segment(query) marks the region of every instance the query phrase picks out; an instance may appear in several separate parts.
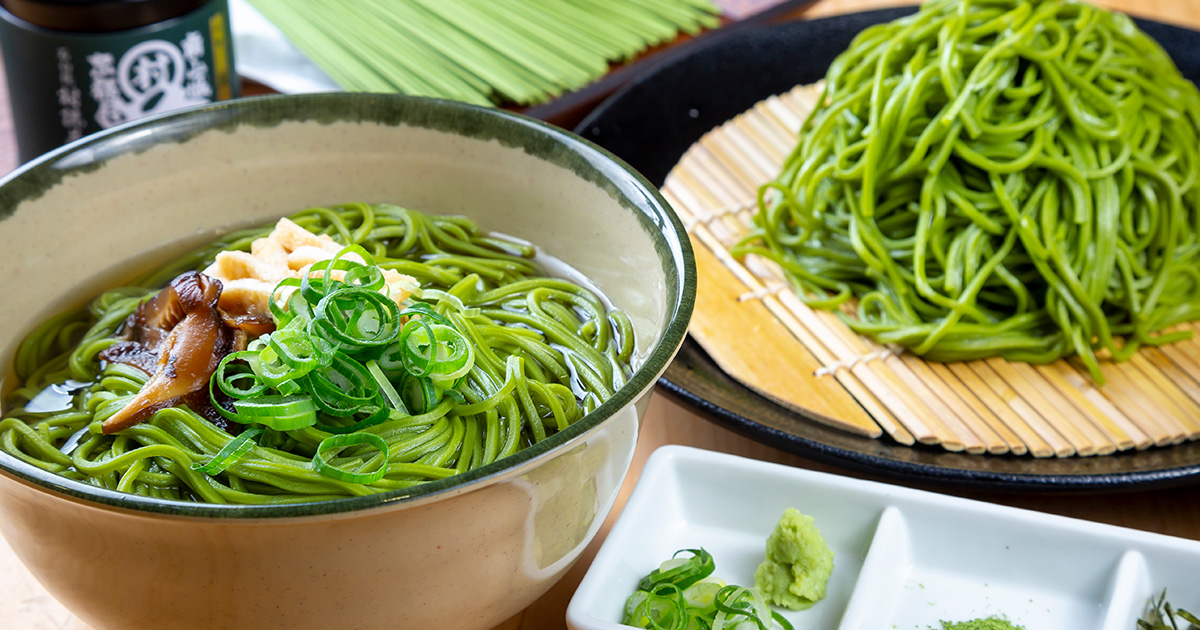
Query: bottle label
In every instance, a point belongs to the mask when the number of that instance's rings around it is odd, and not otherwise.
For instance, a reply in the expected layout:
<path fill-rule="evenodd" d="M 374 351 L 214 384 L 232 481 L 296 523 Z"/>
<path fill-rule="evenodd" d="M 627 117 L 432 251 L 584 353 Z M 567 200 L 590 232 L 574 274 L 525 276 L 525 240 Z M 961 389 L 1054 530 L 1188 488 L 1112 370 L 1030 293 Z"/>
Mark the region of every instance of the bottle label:
<path fill-rule="evenodd" d="M 76 85 L 74 66 L 69 48 L 59 47 L 56 54 L 59 72 L 60 87 L 57 92 L 58 103 L 60 107 L 60 121 L 65 132 L 64 140 L 68 142 L 81 138 L 87 125 L 82 112 L 82 96 L 80 88 Z"/>
<path fill-rule="evenodd" d="M 208 65 L 205 61 L 205 39 L 198 30 L 188 31 L 179 43 L 158 39 L 140 42 L 117 57 L 112 52 L 95 51 L 87 55 L 90 94 L 97 104 L 94 121 L 103 129 L 147 115 L 210 102 L 213 92 Z"/>

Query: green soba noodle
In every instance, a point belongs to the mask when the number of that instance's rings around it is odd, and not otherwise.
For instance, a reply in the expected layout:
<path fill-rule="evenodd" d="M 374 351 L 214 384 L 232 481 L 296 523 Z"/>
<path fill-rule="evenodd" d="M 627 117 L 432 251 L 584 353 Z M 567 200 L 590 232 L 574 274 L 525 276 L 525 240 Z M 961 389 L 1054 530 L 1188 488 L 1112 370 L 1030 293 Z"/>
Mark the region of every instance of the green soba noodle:
<path fill-rule="evenodd" d="M 1200 315 L 1200 94 L 1161 48 L 1127 17 L 1085 4 L 1058 0 L 930 0 L 915 15 L 864 30 L 831 65 L 820 102 L 801 130 L 798 144 L 777 178 L 762 189 L 755 230 L 736 252 L 761 254 L 779 263 L 804 300 L 819 308 L 836 308 L 857 299 L 857 317 L 844 317 L 852 329 L 938 361 L 996 357 L 1040 363 L 1075 354 L 1102 383 L 1097 354 L 1127 359 L 1139 346 L 1177 340 L 1187 332 L 1158 332 Z"/>
<path fill-rule="evenodd" d="M 388 446 L 387 474 L 369 485 L 342 481 L 320 474 L 312 463 L 317 446 L 331 434 L 313 426 L 289 431 L 266 430 L 256 438 L 257 445 L 213 477 L 192 468 L 211 459 L 234 438 L 184 405 L 157 411 L 146 421 L 108 436 L 101 433 L 99 424 L 125 406 L 148 378 L 143 372 L 120 363 L 100 361 L 100 352 L 117 341 L 117 330 L 138 305 L 180 272 L 204 268 L 220 250 L 246 250 L 270 228 L 234 233 L 131 286 L 107 291 L 80 311 L 58 315 L 39 326 L 18 349 L 14 371 L 21 384 L 9 397 L 9 409 L 0 424 L 0 449 L 35 466 L 87 484 L 141 495 L 195 502 L 255 504 L 305 502 L 405 488 L 489 464 L 567 427 L 609 397 L 629 376 L 634 334 L 624 313 L 609 311 L 598 295 L 568 280 L 549 277 L 533 260 L 534 248 L 483 234 L 465 217 L 426 216 L 393 205 L 348 204 L 340 207 L 307 209 L 290 218 L 312 232 L 328 234 L 341 244 L 360 244 L 380 266 L 418 279 L 426 302 L 474 343 L 475 363 L 457 389 L 461 397 L 443 397 L 432 409 L 416 415 L 397 414 L 363 431 L 379 436 Z M 74 393 L 70 410 L 47 413 L 28 412 L 25 405 L 47 387 L 70 381 L 89 383 Z M 349 447 L 332 463 L 351 467 L 367 456 Z M 335 426 L 340 419 L 322 417 Z"/>

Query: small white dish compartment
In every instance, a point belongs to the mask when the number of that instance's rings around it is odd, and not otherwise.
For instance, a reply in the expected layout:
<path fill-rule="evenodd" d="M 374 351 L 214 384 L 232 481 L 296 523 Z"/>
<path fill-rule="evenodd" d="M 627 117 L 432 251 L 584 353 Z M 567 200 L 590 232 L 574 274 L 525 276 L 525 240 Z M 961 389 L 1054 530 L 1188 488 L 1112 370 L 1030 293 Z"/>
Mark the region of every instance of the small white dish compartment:
<path fill-rule="evenodd" d="M 566 621 L 573 630 L 619 630 L 624 603 L 640 579 L 679 549 L 705 547 L 715 558 L 717 576 L 732 584 L 752 586 L 754 570 L 762 559 L 765 540 L 786 508 L 793 507 L 812 517 L 835 555 L 835 568 L 824 600 L 805 612 L 781 611 L 798 630 L 926 630 L 943 620 L 960 621 L 1000 614 L 1030 630 L 1132 630 L 1150 597 L 1167 588 L 1170 601 L 1190 610 L 1200 608 L 1200 542 L 1181 539 L 746 459 L 687 447 L 666 446 L 652 454 L 631 497 L 570 603 Z"/>

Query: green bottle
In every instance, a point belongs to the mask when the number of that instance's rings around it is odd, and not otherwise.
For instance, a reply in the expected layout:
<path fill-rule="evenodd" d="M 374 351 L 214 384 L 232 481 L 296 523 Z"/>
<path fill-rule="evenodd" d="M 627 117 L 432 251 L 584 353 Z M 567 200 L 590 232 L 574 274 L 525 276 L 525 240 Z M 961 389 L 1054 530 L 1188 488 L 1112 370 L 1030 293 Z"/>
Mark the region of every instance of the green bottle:
<path fill-rule="evenodd" d="M 0 0 L 0 51 L 3 55 L 20 159 L 22 163 L 83 136 L 145 116 L 236 97 L 238 88 L 234 70 L 227 0 Z"/>

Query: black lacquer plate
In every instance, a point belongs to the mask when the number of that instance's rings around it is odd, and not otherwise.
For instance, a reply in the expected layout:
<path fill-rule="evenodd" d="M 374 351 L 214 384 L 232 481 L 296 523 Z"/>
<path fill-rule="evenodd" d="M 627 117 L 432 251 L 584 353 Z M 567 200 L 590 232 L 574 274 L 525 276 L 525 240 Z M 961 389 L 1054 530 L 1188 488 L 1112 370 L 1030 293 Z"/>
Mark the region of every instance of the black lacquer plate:
<path fill-rule="evenodd" d="M 769 445 L 831 465 L 891 479 L 936 486 L 996 490 L 1056 492 L 1114 492 L 1200 482 L 1200 442 L 1099 457 L 1055 459 L 951 453 L 938 447 L 904 446 L 888 439 L 870 440 L 829 428 L 761 397 L 724 373 L 690 337 L 660 382 L 665 391 L 712 420 Z M 913 12 L 910 8 L 868 12 L 749 30 L 710 39 L 687 54 L 657 66 L 605 101 L 574 131 L 619 155 L 659 186 L 687 149 L 701 136 L 769 96 L 821 78 L 834 57 L 865 27 Z M 1200 83 L 1200 32 L 1139 19 L 1139 25 L 1163 45 L 1189 79 Z"/>

